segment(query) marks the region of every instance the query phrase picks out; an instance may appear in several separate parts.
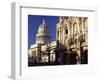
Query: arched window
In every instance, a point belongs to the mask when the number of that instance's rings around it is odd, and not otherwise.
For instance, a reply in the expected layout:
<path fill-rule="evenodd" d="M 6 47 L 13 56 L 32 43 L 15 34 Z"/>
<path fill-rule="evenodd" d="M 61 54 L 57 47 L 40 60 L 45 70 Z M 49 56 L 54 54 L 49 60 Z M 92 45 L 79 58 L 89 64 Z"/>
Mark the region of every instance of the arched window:
<path fill-rule="evenodd" d="M 74 44 L 78 43 L 77 42 L 77 38 L 78 34 L 77 36 L 78 30 L 78 24 L 75 22 L 73 25 L 74 37 L 73 35 L 74 40 Z"/>
<path fill-rule="evenodd" d="M 68 34 L 68 29 L 66 29 L 65 32 L 65 34 Z"/>
<path fill-rule="evenodd" d="M 79 25 L 80 33 L 82 33 L 82 20 L 80 16 L 79 21 Z"/>
<path fill-rule="evenodd" d="M 77 44 L 77 39 L 76 37 L 74 43 Z"/>
<path fill-rule="evenodd" d="M 87 32 L 88 30 L 88 22 L 86 17 L 83 22 L 84 24 L 83 23 L 84 27 L 84 32 Z"/>
<path fill-rule="evenodd" d="M 59 31 L 57 31 L 58 39 L 59 37 Z"/>
<path fill-rule="evenodd" d="M 74 44 L 74 39 L 72 35 L 69 40 L 68 39 L 69 44 Z"/>
<path fill-rule="evenodd" d="M 88 30 L 88 20 L 86 16 L 85 19 L 84 18 L 83 23 L 84 35 L 83 37 L 85 42 L 87 42 L 88 38 L 88 32 L 87 34 Z"/>
<path fill-rule="evenodd" d="M 73 24 L 73 28 L 74 34 L 76 34 L 78 30 L 78 26 L 76 22 Z"/>
<path fill-rule="evenodd" d="M 70 34 L 73 35 L 73 27 L 71 27 L 70 30 Z"/>

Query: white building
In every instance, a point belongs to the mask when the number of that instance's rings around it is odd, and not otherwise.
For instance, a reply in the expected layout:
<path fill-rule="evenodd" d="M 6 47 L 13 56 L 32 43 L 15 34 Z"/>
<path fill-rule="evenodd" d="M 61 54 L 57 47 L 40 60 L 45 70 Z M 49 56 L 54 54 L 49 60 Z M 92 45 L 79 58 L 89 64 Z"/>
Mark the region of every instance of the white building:
<path fill-rule="evenodd" d="M 29 50 L 27 51 L 29 52 L 28 57 L 30 58 L 34 57 L 33 58 L 32 62 L 46 62 L 53 61 L 51 62 L 55 61 L 55 54 L 53 50 L 50 51 L 50 61 L 49 58 L 47 48 L 53 48 L 51 49 L 55 48 L 56 44 L 57 46 L 56 41 L 51 42 L 51 38 L 50 33 L 47 26 L 45 22 L 45 20 L 43 20 L 42 24 L 39 25 L 38 29 L 38 33 L 36 35 L 36 44 L 31 45 Z"/>

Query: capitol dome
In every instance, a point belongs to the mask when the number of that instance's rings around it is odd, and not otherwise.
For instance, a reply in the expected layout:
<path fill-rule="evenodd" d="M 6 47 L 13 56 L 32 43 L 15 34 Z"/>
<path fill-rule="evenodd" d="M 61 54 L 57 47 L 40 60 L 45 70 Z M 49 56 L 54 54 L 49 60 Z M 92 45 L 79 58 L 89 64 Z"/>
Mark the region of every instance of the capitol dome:
<path fill-rule="evenodd" d="M 45 20 L 43 20 L 42 24 L 39 25 L 38 32 L 36 36 L 37 38 L 36 42 L 39 43 L 46 44 L 50 42 L 50 35 L 49 30 L 45 22 Z"/>
<path fill-rule="evenodd" d="M 42 24 L 39 25 L 38 32 L 37 36 L 42 35 L 50 35 L 49 30 L 48 32 L 48 28 L 45 22 L 45 20 L 43 20 Z"/>

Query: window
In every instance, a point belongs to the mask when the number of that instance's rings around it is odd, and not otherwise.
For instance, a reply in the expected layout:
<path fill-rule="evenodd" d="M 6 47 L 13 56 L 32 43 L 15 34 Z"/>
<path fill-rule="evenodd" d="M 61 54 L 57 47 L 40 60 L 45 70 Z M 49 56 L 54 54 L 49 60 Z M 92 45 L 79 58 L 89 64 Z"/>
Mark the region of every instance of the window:
<path fill-rule="evenodd" d="M 73 25 L 73 29 L 74 33 L 77 33 L 78 29 L 76 28 L 78 27 L 76 21 Z"/>
<path fill-rule="evenodd" d="M 87 19 L 86 17 L 84 20 L 84 28 L 85 32 L 86 32 L 88 28 Z"/>
<path fill-rule="evenodd" d="M 75 37 L 75 44 L 77 44 L 77 39 Z"/>
<path fill-rule="evenodd" d="M 68 34 L 68 29 L 67 30 L 66 28 L 65 33 Z"/>
<path fill-rule="evenodd" d="M 59 31 L 57 33 L 58 35 L 58 39 L 59 37 Z"/>
<path fill-rule="evenodd" d="M 69 40 L 69 44 L 74 44 L 74 38 L 72 36 Z"/>

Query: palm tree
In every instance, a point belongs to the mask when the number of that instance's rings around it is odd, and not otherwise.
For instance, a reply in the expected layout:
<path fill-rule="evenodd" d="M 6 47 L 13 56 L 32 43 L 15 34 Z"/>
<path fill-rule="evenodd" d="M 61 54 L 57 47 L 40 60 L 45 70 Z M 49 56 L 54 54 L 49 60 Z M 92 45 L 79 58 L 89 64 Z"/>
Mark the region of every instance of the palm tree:
<path fill-rule="evenodd" d="M 46 50 L 48 54 L 48 62 L 50 65 L 50 56 L 51 46 L 49 45 L 48 44 Z"/>

